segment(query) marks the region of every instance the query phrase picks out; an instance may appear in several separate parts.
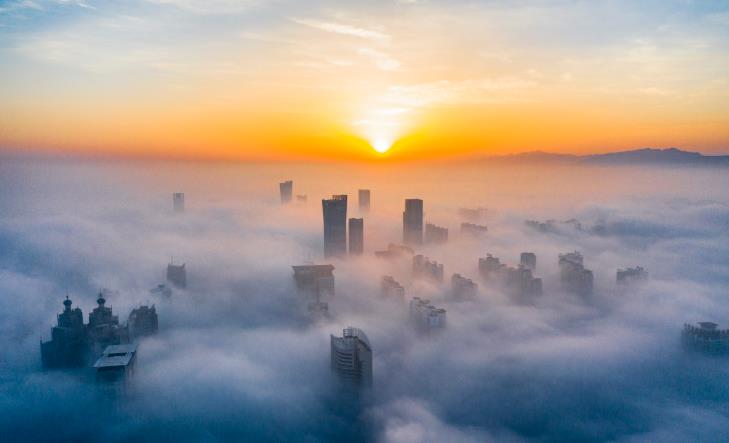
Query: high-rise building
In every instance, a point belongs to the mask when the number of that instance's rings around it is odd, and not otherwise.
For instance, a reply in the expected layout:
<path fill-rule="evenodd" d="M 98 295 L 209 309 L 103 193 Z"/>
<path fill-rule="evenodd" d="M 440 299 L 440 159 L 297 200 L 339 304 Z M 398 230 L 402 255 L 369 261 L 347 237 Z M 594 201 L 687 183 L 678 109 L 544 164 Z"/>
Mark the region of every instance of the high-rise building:
<path fill-rule="evenodd" d="M 476 297 L 478 290 L 478 285 L 470 279 L 463 276 L 457 273 L 453 273 L 451 280 L 451 290 L 453 298 L 457 300 L 471 299 Z"/>
<path fill-rule="evenodd" d="M 335 195 L 330 199 L 323 199 L 322 202 L 324 229 L 324 253 L 325 257 L 338 256 L 345 256 L 347 252 L 347 195 Z"/>
<path fill-rule="evenodd" d="M 413 275 L 417 278 L 424 278 L 440 282 L 442 282 L 444 277 L 444 266 L 435 261 L 431 261 L 429 258 L 422 255 L 417 255 L 413 257 Z"/>
<path fill-rule="evenodd" d="M 513 295 L 521 298 L 525 298 L 542 295 L 542 279 L 533 277 L 531 270 L 520 264 L 517 268 L 507 267 L 506 286 L 507 291 Z"/>
<path fill-rule="evenodd" d="M 535 254 L 530 252 L 522 252 L 520 256 L 520 264 L 525 268 L 535 272 L 536 268 L 537 259 Z"/>
<path fill-rule="evenodd" d="M 479 258 L 479 264 L 478 266 L 481 277 L 485 280 L 489 280 L 494 277 L 498 277 L 504 273 L 506 268 L 506 264 L 501 263 L 499 258 L 495 257 L 489 254 L 484 258 Z"/>
<path fill-rule="evenodd" d="M 132 310 L 128 318 L 128 331 L 130 339 L 133 340 L 137 338 L 156 334 L 158 330 L 158 318 L 155 306 L 150 306 L 143 305 Z"/>
<path fill-rule="evenodd" d="M 591 295 L 593 290 L 593 275 L 592 271 L 584 268 L 582 255 L 576 251 L 564 254 L 559 254 L 559 259 L 560 275 L 562 287 L 568 291 L 584 296 Z"/>
<path fill-rule="evenodd" d="M 331 340 L 331 369 L 346 383 L 350 383 L 356 386 L 371 386 L 372 382 L 372 350 L 369 340 L 363 331 L 357 328 L 348 327 L 343 330 L 343 337 L 330 336 Z"/>
<path fill-rule="evenodd" d="M 180 213 L 184 212 L 185 208 L 185 197 L 184 193 L 180 192 L 177 192 L 173 193 L 173 211 L 177 213 Z"/>
<path fill-rule="evenodd" d="M 443 227 L 438 226 L 430 223 L 425 224 L 425 243 L 446 243 L 448 240 L 448 229 Z"/>
<path fill-rule="evenodd" d="M 487 226 L 466 222 L 461 222 L 461 234 L 473 236 L 478 236 L 486 234 L 488 230 Z"/>
<path fill-rule="evenodd" d="M 171 297 L 172 295 L 172 289 L 165 284 L 159 284 L 154 288 L 150 289 L 149 293 L 152 295 L 157 296 L 161 296 L 167 298 Z"/>
<path fill-rule="evenodd" d="M 411 322 L 418 331 L 428 333 L 434 330 L 445 328 L 446 318 L 446 309 L 438 308 L 431 304 L 429 300 L 423 299 L 419 297 L 415 297 L 410 301 L 409 308 L 409 317 Z"/>
<path fill-rule="evenodd" d="M 684 346 L 689 349 L 705 352 L 723 354 L 729 352 L 729 329 L 718 329 L 718 324 L 711 322 L 699 322 L 697 325 L 685 324 L 682 333 L 682 341 Z"/>
<path fill-rule="evenodd" d="M 166 280 L 178 288 L 185 289 L 187 281 L 186 278 L 186 266 L 184 263 L 180 265 L 176 265 L 172 262 L 168 264 L 166 275 Z"/>
<path fill-rule="evenodd" d="M 375 251 L 375 255 L 377 258 L 388 259 L 394 259 L 407 257 L 411 257 L 414 253 L 413 249 L 407 246 L 390 243 L 386 250 Z"/>
<path fill-rule="evenodd" d="M 96 372 L 96 381 L 115 384 L 119 383 L 121 389 L 130 380 L 133 375 L 136 358 L 137 348 L 137 344 L 121 344 L 119 345 L 111 345 L 102 350 L 102 354 L 96 361 L 94 365 Z"/>
<path fill-rule="evenodd" d="M 363 243 L 364 239 L 363 226 L 363 218 L 349 218 L 349 251 L 350 255 L 359 255 L 363 254 Z"/>
<path fill-rule="evenodd" d="M 358 192 L 358 205 L 360 213 L 365 213 L 369 212 L 370 208 L 370 189 L 359 189 Z"/>
<path fill-rule="evenodd" d="M 120 325 L 118 316 L 113 315 L 112 308 L 105 305 L 106 301 L 102 292 L 97 299 L 97 307 L 90 312 L 87 327 L 87 337 L 89 348 L 93 356 L 98 356 L 108 345 L 116 345 L 128 340 L 128 330 Z"/>
<path fill-rule="evenodd" d="M 403 213 L 403 241 L 405 244 L 414 245 L 422 244 L 423 240 L 423 200 L 419 199 L 405 199 L 405 210 Z"/>
<path fill-rule="evenodd" d="M 646 281 L 648 278 L 648 272 L 642 267 L 639 266 L 634 268 L 618 269 L 617 271 L 616 278 L 617 284 L 625 286 Z"/>
<path fill-rule="evenodd" d="M 308 265 L 292 266 L 294 273 L 294 280 L 297 288 L 301 293 L 318 298 L 322 296 L 334 297 L 335 291 L 335 282 L 333 272 L 334 266 L 329 263 L 324 265 Z"/>
<path fill-rule="evenodd" d="M 458 213 L 461 218 L 470 221 L 476 222 L 486 217 L 488 213 L 488 209 L 483 207 L 476 208 L 459 208 Z"/>
<path fill-rule="evenodd" d="M 57 325 L 51 329 L 51 340 L 46 342 L 41 342 L 41 354 L 43 366 L 47 368 L 70 367 L 76 367 L 84 365 L 86 330 L 83 321 L 83 316 L 80 308 L 72 308 L 72 302 L 67 296 L 63 303 L 64 309 L 62 313 L 57 315 Z"/>
<path fill-rule="evenodd" d="M 285 204 L 289 203 L 292 199 L 293 191 L 293 181 L 290 180 L 279 183 L 281 204 Z"/>
<path fill-rule="evenodd" d="M 381 281 L 381 295 L 386 298 L 396 298 L 401 300 L 404 299 L 405 292 L 404 287 L 391 276 L 384 276 Z"/>

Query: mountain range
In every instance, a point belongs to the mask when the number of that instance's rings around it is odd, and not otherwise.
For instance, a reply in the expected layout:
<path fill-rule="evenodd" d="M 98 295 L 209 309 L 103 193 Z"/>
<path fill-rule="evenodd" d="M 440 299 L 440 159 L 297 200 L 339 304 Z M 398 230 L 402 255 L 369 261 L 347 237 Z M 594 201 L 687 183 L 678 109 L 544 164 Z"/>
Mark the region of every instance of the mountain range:
<path fill-rule="evenodd" d="M 528 163 L 576 163 L 600 165 L 671 165 L 680 166 L 684 165 L 699 166 L 729 166 L 729 155 L 706 155 L 696 152 L 686 151 L 676 148 L 657 149 L 653 148 L 643 148 L 639 149 L 607 153 L 586 155 L 560 154 L 541 151 L 533 151 L 516 154 L 486 157 L 482 160 L 490 161 Z"/>

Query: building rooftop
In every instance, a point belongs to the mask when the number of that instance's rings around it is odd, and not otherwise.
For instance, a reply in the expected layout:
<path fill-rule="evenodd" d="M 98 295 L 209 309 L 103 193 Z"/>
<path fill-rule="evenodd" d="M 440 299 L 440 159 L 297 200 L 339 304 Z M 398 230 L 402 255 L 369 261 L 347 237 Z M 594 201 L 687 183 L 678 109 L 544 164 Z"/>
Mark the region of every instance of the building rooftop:
<path fill-rule="evenodd" d="M 103 354 L 94 364 L 94 368 L 98 369 L 102 368 L 123 367 L 127 367 L 137 351 L 137 344 L 124 344 L 122 345 L 112 345 L 108 346 L 104 349 Z"/>

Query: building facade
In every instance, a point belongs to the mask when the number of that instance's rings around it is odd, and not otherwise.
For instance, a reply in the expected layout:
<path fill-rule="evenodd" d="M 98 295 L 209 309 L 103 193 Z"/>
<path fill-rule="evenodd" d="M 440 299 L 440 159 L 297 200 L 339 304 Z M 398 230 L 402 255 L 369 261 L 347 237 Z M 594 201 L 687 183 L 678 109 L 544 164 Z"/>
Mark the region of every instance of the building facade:
<path fill-rule="evenodd" d="M 279 183 L 280 196 L 280 200 L 282 204 L 287 204 L 291 202 L 293 194 L 293 180 L 290 180 Z"/>
<path fill-rule="evenodd" d="M 446 243 L 448 240 L 448 229 L 446 228 L 435 225 L 436 224 L 427 223 L 425 226 L 425 243 L 431 244 Z"/>
<path fill-rule="evenodd" d="M 363 255 L 364 246 L 363 248 L 364 241 L 364 231 L 363 227 L 364 219 L 362 218 L 350 218 L 348 223 L 349 231 L 349 255 Z"/>
<path fill-rule="evenodd" d="M 435 261 L 431 261 L 429 258 L 422 255 L 417 255 L 413 257 L 413 276 L 417 278 L 424 278 L 438 282 L 442 282 L 444 278 L 444 266 Z"/>
<path fill-rule="evenodd" d="M 172 198 L 173 196 L 173 211 L 177 213 L 181 213 L 185 211 L 185 194 L 181 192 L 174 192 Z"/>
<path fill-rule="evenodd" d="M 369 189 L 359 189 L 358 192 L 358 205 L 360 213 L 365 213 L 369 212 L 370 208 L 371 200 L 370 201 L 371 194 Z"/>
<path fill-rule="evenodd" d="M 167 281 L 171 283 L 175 287 L 179 289 L 184 289 L 187 287 L 186 270 L 186 266 L 184 263 L 180 265 L 176 265 L 172 262 L 167 265 L 166 277 Z"/>
<path fill-rule="evenodd" d="M 405 210 L 403 213 L 403 242 L 407 245 L 418 245 L 423 243 L 423 222 L 424 218 L 423 213 L 423 200 L 419 199 L 405 199 Z"/>
<path fill-rule="evenodd" d="M 347 195 L 335 195 L 330 199 L 323 199 L 322 203 L 324 230 L 324 257 L 345 256 L 347 252 Z"/>
<path fill-rule="evenodd" d="M 371 345 L 367 337 L 363 331 L 357 328 L 348 327 L 343 330 L 343 337 L 330 336 L 331 352 L 331 369 L 343 382 L 357 386 L 371 386 L 373 377 L 372 370 L 372 364 L 373 358 Z"/>

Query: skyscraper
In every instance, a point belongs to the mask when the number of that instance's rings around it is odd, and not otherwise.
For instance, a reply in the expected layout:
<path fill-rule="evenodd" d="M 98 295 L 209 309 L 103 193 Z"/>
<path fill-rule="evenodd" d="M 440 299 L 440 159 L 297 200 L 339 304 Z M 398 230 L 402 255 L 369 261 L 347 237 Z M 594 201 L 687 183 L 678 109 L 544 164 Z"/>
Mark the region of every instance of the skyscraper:
<path fill-rule="evenodd" d="M 184 212 L 185 208 L 185 197 L 184 193 L 180 192 L 177 192 L 173 193 L 173 211 L 177 213 L 180 213 Z"/>
<path fill-rule="evenodd" d="M 520 256 L 520 263 L 523 267 L 532 271 L 536 271 L 536 264 L 537 260 L 535 254 L 531 252 L 522 252 Z"/>
<path fill-rule="evenodd" d="M 289 203 L 292 199 L 293 191 L 293 181 L 289 180 L 279 184 L 280 189 L 280 193 L 281 203 L 285 204 Z"/>
<path fill-rule="evenodd" d="M 349 251 L 350 255 L 361 255 L 363 252 L 363 218 L 349 218 Z"/>
<path fill-rule="evenodd" d="M 344 256 L 347 252 L 347 239 L 346 234 L 347 226 L 347 195 L 335 195 L 330 199 L 323 199 L 322 203 L 324 227 L 324 253 L 325 257 L 336 256 Z"/>
<path fill-rule="evenodd" d="M 184 263 L 181 265 L 176 265 L 171 262 L 168 265 L 166 275 L 166 279 L 176 287 L 184 289 L 186 288 L 186 268 Z"/>
<path fill-rule="evenodd" d="M 331 334 L 331 368 L 344 382 L 353 384 L 357 386 L 370 386 L 372 383 L 372 350 L 368 339 L 364 332 L 358 328 L 348 327 L 343 330 L 343 337 L 337 337 Z"/>
<path fill-rule="evenodd" d="M 370 208 L 370 189 L 360 189 L 358 192 L 358 200 L 359 212 L 364 213 L 369 212 Z"/>
<path fill-rule="evenodd" d="M 423 201 L 420 199 L 405 199 L 405 210 L 403 213 L 403 242 L 406 244 L 422 244 L 423 240 Z"/>

